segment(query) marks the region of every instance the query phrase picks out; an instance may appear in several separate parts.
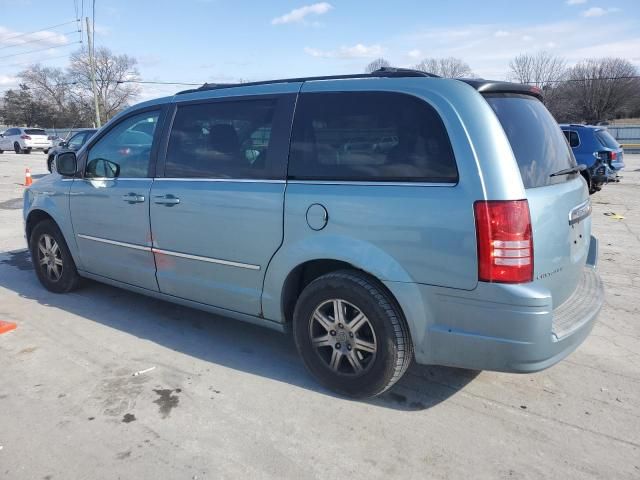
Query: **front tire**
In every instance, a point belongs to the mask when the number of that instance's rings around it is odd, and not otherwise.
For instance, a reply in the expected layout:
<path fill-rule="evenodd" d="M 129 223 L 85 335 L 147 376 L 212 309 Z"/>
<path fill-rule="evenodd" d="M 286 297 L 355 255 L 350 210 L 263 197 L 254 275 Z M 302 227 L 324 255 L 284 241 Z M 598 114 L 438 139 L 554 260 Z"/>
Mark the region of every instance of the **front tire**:
<path fill-rule="evenodd" d="M 51 173 L 52 171 L 52 163 L 54 158 L 52 155 L 48 157 L 47 162 L 47 167 L 49 172 Z"/>
<path fill-rule="evenodd" d="M 402 377 L 413 357 L 413 347 L 405 320 L 396 302 L 378 281 L 360 271 L 344 270 L 323 275 L 309 284 L 301 294 L 295 307 L 293 325 L 296 346 L 307 369 L 324 386 L 343 395 L 360 398 L 376 396 L 387 390 Z"/>
<path fill-rule="evenodd" d="M 29 243 L 32 261 L 38 279 L 47 290 L 56 293 L 67 293 L 77 288 L 80 279 L 75 264 L 62 234 L 57 225 L 51 220 L 43 220 L 35 226 L 31 234 Z"/>

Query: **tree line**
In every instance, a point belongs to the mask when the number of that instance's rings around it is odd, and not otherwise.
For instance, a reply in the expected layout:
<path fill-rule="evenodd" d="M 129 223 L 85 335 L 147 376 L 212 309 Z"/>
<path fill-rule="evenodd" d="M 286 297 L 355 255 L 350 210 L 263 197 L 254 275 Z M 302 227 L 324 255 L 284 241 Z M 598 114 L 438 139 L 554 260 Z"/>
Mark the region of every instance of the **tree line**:
<path fill-rule="evenodd" d="M 538 87 L 543 90 L 545 103 L 558 122 L 584 122 L 592 124 L 617 118 L 634 117 L 640 116 L 640 81 L 638 69 L 626 59 L 610 57 L 584 60 L 570 67 L 564 58 L 543 51 L 535 54 L 520 54 L 509 62 L 508 80 Z M 475 74 L 467 63 L 458 58 L 426 58 L 412 68 L 448 78 L 474 78 Z M 382 57 L 366 65 L 365 72 L 371 72 L 382 67 L 391 67 L 390 63 Z"/>
<path fill-rule="evenodd" d="M 4 93 L 2 105 L 0 109 L 0 122 L 8 125 L 35 126 L 47 128 L 87 126 L 91 126 L 95 123 L 94 100 L 91 79 L 90 57 L 86 48 L 72 53 L 68 68 L 46 67 L 38 64 L 30 66 L 17 75 L 20 80 L 18 88 L 8 90 Z M 116 55 L 106 48 L 97 48 L 94 55 L 96 88 L 101 120 L 104 123 L 125 107 L 129 106 L 139 96 L 140 88 L 135 82 L 139 80 L 139 74 L 136 68 L 137 60 L 127 55 Z"/>
<path fill-rule="evenodd" d="M 572 66 L 563 58 L 544 52 L 518 55 L 509 62 L 508 80 L 539 87 L 543 90 L 546 105 L 559 122 L 578 122 L 595 123 L 618 118 L 640 116 L 640 80 L 637 68 L 626 59 L 610 57 L 584 60 Z M 47 67 L 38 64 L 30 66 L 18 74 L 20 81 L 18 88 L 7 90 L 4 94 L 0 108 L 0 122 L 9 125 L 37 126 L 46 128 L 92 126 L 95 118 L 90 72 L 90 59 L 86 48 L 72 54 L 67 68 Z M 140 80 L 136 59 L 127 55 L 118 55 L 103 47 L 97 49 L 94 56 L 98 103 L 103 123 L 139 98 L 140 88 L 136 82 Z M 474 78 L 475 74 L 468 63 L 458 57 L 426 58 L 412 68 L 448 78 Z M 365 71 L 369 72 L 392 65 L 382 57 L 366 65 Z"/>

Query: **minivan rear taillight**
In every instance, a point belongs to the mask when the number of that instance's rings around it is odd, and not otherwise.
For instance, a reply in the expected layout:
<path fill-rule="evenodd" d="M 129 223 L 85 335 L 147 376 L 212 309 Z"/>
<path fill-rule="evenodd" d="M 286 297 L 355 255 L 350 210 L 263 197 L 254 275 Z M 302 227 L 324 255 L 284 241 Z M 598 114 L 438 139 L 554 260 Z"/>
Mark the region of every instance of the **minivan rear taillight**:
<path fill-rule="evenodd" d="M 474 207 L 476 225 L 478 256 L 478 280 L 486 282 L 515 283 L 525 283 L 533 280 L 533 247 L 531 221 L 528 200 L 510 200 L 508 201 L 476 201 Z"/>

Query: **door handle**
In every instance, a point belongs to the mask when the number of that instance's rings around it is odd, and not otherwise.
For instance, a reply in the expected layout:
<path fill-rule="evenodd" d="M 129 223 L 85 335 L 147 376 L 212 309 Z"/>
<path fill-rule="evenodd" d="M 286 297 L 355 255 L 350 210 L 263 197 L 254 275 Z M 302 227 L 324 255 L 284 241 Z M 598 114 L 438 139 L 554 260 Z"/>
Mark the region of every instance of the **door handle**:
<path fill-rule="evenodd" d="M 145 197 L 144 196 L 133 193 L 129 193 L 127 194 L 122 196 L 122 200 L 127 202 L 131 204 L 136 203 L 141 203 L 145 201 Z"/>
<path fill-rule="evenodd" d="M 169 194 L 167 195 L 159 196 L 155 196 L 154 199 L 154 203 L 163 205 L 171 207 L 180 203 L 180 199 L 179 198 L 174 196 L 174 195 Z"/>

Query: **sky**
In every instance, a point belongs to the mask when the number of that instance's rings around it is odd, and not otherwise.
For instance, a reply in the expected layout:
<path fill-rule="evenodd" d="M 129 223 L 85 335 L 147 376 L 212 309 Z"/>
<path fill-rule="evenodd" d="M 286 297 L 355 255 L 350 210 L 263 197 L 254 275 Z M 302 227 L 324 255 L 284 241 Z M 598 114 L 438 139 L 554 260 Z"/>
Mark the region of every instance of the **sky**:
<path fill-rule="evenodd" d="M 188 83 L 250 81 L 288 77 L 358 73 L 373 59 L 384 56 L 393 66 L 411 67 L 426 57 L 458 57 L 467 62 L 478 77 L 506 79 L 509 60 L 521 53 L 533 53 L 544 50 L 563 57 L 571 64 L 590 57 L 617 56 L 625 58 L 640 67 L 640 0 L 450 0 L 446 1 L 418 0 L 332 0 L 327 2 L 276 0 L 262 1 L 218 0 L 95 0 L 95 43 L 117 53 L 130 55 L 138 60 L 137 68 L 143 80 Z M 49 66 L 65 67 L 70 52 L 80 47 L 75 17 L 91 16 L 91 0 L 0 0 L 0 91 L 17 86 L 17 72 L 36 62 Z M 143 85 L 140 100 L 171 94 L 184 88 L 178 85 Z"/>

